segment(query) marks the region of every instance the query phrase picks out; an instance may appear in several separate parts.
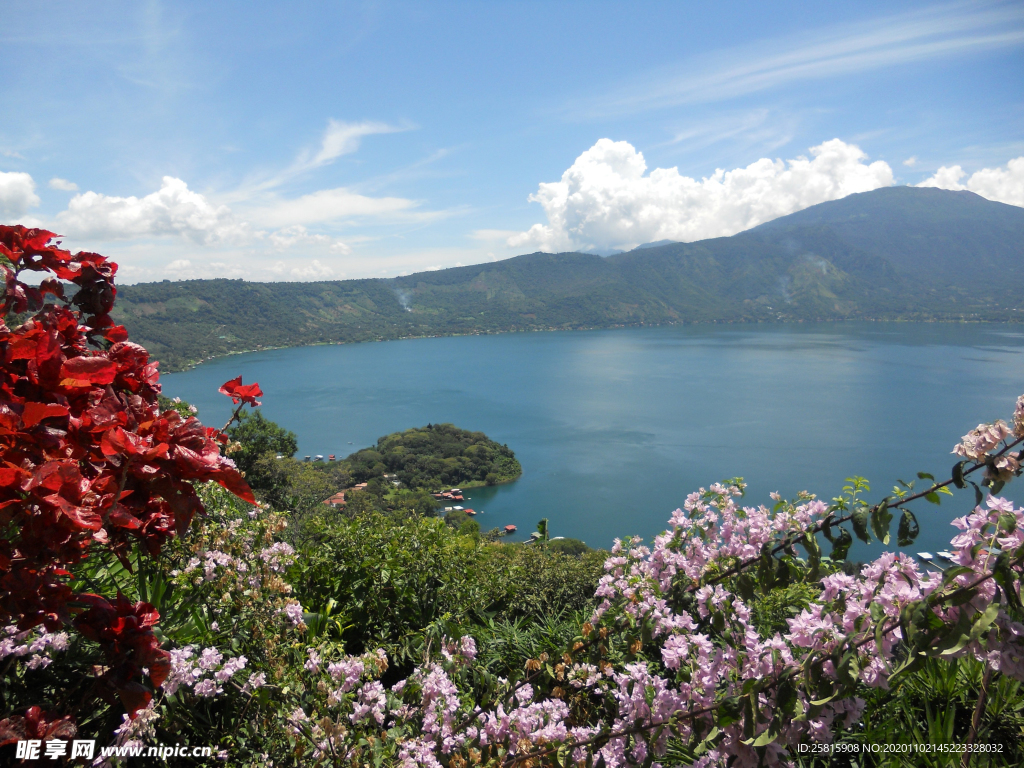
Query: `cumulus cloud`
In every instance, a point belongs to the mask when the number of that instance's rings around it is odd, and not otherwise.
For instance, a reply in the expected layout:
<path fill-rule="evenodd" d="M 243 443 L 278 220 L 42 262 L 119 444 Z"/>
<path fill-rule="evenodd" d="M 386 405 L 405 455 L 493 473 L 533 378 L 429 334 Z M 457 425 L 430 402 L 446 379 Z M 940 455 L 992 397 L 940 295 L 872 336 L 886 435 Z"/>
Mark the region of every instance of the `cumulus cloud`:
<path fill-rule="evenodd" d="M 351 248 L 342 241 L 323 234 L 311 234 L 303 225 L 296 225 L 273 232 L 268 238 L 277 250 L 288 250 L 296 247 L 315 248 L 325 248 L 334 253 L 345 255 L 351 254 Z"/>
<path fill-rule="evenodd" d="M 917 164 L 918 160 L 917 156 L 912 156 L 903 161 L 903 165 L 909 167 L 913 167 Z"/>
<path fill-rule="evenodd" d="M 1009 160 L 1005 167 L 992 169 L 986 168 L 971 174 L 964 185 L 961 181 L 967 174 L 960 165 L 940 167 L 933 176 L 918 184 L 917 187 L 934 187 L 950 190 L 969 190 L 991 200 L 1024 207 L 1024 156 Z"/>
<path fill-rule="evenodd" d="M 68 180 L 58 177 L 54 177 L 49 180 L 48 184 L 49 188 L 60 191 L 64 191 L 73 192 L 78 190 L 79 188 L 77 184 Z"/>
<path fill-rule="evenodd" d="M 63 233 L 74 236 L 109 240 L 171 235 L 179 235 L 199 244 L 243 241 L 248 234 L 248 225 L 235 219 L 228 207 L 214 205 L 202 195 L 189 189 L 185 181 L 166 175 L 159 190 L 142 198 L 110 196 L 91 191 L 75 195 L 69 203 L 68 208 L 56 217 Z"/>
<path fill-rule="evenodd" d="M 21 220 L 30 209 L 39 205 L 40 199 L 35 192 L 35 182 L 30 174 L 22 172 L 0 172 L 0 221 L 11 223 Z"/>
<path fill-rule="evenodd" d="M 300 280 L 321 280 L 331 278 L 335 276 L 334 270 L 330 267 L 321 263 L 318 259 L 313 259 L 308 265 L 304 266 L 294 267 L 290 269 L 290 275 L 294 278 Z"/>
<path fill-rule="evenodd" d="M 629 248 L 645 242 L 667 239 L 687 242 L 712 237 L 727 236 L 818 203 L 893 184 L 893 171 L 885 161 L 867 162 L 865 153 L 858 147 L 834 138 L 810 149 L 811 157 L 800 157 L 787 161 L 763 158 L 743 168 L 727 171 L 720 169 L 700 181 L 680 174 L 676 168 L 648 170 L 642 154 L 627 142 L 602 139 L 575 160 L 558 182 L 542 183 L 529 200 L 543 205 L 548 221 L 507 239 L 510 247 L 533 247 L 547 251 L 601 248 Z"/>

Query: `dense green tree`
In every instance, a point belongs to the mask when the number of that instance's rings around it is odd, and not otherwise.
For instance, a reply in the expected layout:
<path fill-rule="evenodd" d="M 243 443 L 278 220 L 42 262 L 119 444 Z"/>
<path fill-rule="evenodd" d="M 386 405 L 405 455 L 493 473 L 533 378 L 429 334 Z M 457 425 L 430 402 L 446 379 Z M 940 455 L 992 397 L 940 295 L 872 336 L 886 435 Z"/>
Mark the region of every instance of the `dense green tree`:
<path fill-rule="evenodd" d="M 254 409 L 251 413 L 245 412 L 240 413 L 238 423 L 228 428 L 227 433 L 232 442 L 237 444 L 230 453 L 238 468 L 244 472 L 251 486 L 257 488 L 262 478 L 252 473 L 259 459 L 265 454 L 280 455 L 291 458 L 298 449 L 296 434 L 265 418 L 260 409 Z"/>
<path fill-rule="evenodd" d="M 486 434 L 459 429 L 451 424 L 430 424 L 425 427 L 407 430 L 380 438 L 374 447 L 358 451 L 344 460 L 357 482 L 368 482 L 391 474 L 404 488 L 438 491 L 455 486 L 470 487 L 509 481 L 519 476 L 522 470 L 511 449 L 487 438 Z"/>

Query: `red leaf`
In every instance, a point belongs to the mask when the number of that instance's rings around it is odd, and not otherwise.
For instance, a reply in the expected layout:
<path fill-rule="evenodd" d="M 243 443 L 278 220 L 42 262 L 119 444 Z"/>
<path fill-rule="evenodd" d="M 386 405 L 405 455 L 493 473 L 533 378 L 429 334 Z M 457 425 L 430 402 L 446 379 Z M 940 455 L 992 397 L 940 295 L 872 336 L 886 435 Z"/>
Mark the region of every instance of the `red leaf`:
<path fill-rule="evenodd" d="M 115 504 L 107 517 L 109 521 L 118 527 L 130 529 L 137 529 L 141 527 L 141 522 L 134 516 L 121 504 Z"/>
<path fill-rule="evenodd" d="M 243 500 L 254 505 L 256 501 L 252 491 L 238 471 L 229 469 L 218 473 L 214 479 L 223 487 L 227 490 Z"/>
<path fill-rule="evenodd" d="M 114 342 L 125 342 L 128 338 L 128 333 L 124 326 L 114 325 L 104 330 L 103 336 L 109 341 Z"/>
<path fill-rule="evenodd" d="M 96 384 L 109 384 L 113 382 L 117 373 L 117 367 L 115 363 L 102 356 L 82 356 L 66 360 L 61 368 L 62 386 L 81 387 Z"/>
<path fill-rule="evenodd" d="M 22 416 L 23 424 L 25 428 L 33 427 L 43 419 L 56 416 L 67 416 L 70 410 L 64 406 L 56 404 L 48 404 L 33 402 L 26 402 Z"/>
<path fill-rule="evenodd" d="M 13 465 L 8 464 L 6 467 L 0 467 L 0 487 L 7 487 L 18 486 L 29 475 L 25 470 Z"/>
<path fill-rule="evenodd" d="M 118 689 L 117 693 L 123 705 L 130 715 L 134 715 L 135 712 L 147 706 L 152 698 L 151 693 L 139 683 L 129 683 Z"/>
<path fill-rule="evenodd" d="M 102 517 L 93 509 L 76 506 L 62 497 L 47 497 L 54 500 L 55 504 L 60 508 L 63 513 L 81 527 L 89 530 L 98 531 L 102 528 L 103 524 Z"/>

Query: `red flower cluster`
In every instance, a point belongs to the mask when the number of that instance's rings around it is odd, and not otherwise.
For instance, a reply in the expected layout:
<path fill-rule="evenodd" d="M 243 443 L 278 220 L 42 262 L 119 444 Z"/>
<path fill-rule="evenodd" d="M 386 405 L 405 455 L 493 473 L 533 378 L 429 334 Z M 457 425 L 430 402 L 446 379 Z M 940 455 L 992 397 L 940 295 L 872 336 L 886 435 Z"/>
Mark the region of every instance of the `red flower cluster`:
<path fill-rule="evenodd" d="M 242 377 L 239 376 L 234 379 L 227 382 L 220 387 L 218 391 L 223 394 L 229 396 L 234 404 L 244 403 L 253 406 L 258 406 L 262 403 L 256 400 L 257 397 L 261 397 L 263 393 L 258 384 L 254 383 L 250 385 L 242 386 Z"/>
<path fill-rule="evenodd" d="M 24 319 L 12 329 L 0 317 L 0 626 L 15 621 L 22 630 L 44 623 L 49 631 L 72 626 L 103 647 L 109 662 L 101 686 L 116 690 L 131 711 L 148 702 L 149 694 L 141 683 L 141 668 L 149 668 L 150 683 L 157 687 L 166 675 L 167 659 L 151 630 L 159 615 L 147 604 L 132 605 L 120 596 L 112 603 L 97 595 L 74 593 L 67 580 L 96 546 L 113 553 L 129 568 L 128 552 L 137 544 L 155 558 L 168 538 L 183 532 L 203 507 L 190 481 L 214 481 L 253 504 L 253 493 L 219 446 L 228 440 L 223 434 L 173 410 L 160 412 L 157 363 L 110 318 L 116 292 L 113 281 L 117 266 L 98 254 L 69 252 L 51 244 L 53 232 L 0 225 L 0 268 L 4 282 L 2 317 Z M 37 288 L 19 280 L 25 270 L 52 273 Z M 248 403 L 260 394 L 258 385 L 243 387 L 238 379 L 238 397 Z M 60 279 L 72 284 L 67 297 Z"/>

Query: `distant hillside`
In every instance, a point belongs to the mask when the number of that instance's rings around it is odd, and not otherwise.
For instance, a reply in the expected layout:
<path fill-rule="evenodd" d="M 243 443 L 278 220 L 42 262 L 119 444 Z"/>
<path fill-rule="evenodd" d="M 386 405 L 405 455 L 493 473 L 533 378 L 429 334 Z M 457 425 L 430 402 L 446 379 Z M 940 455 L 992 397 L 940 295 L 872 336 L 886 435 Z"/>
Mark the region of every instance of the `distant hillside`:
<path fill-rule="evenodd" d="M 654 244 L 607 257 L 583 253 L 529 254 L 498 262 L 424 273 L 398 278 L 305 283 L 250 283 L 239 280 L 202 280 L 143 284 L 120 287 L 115 317 L 171 371 L 212 356 L 271 347 L 518 330 L 570 329 L 687 322 L 744 322 L 859 319 L 1024 320 L 1024 208 L 989 201 L 972 193 L 893 186 L 821 204 L 736 235 L 690 243 Z"/>

